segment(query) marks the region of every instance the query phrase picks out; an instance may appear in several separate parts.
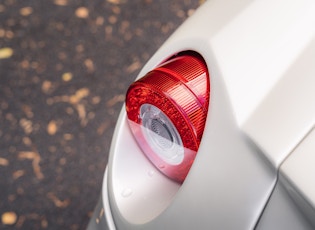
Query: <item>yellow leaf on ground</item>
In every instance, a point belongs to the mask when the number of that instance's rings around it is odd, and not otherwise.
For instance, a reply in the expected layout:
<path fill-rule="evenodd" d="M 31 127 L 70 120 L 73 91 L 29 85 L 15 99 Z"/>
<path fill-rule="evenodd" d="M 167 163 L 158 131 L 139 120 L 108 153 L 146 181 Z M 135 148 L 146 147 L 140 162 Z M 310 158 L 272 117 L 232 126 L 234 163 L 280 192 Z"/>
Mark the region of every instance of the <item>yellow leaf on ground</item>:
<path fill-rule="evenodd" d="M 41 158 L 38 152 L 30 151 L 23 151 L 19 152 L 18 158 L 23 160 L 24 159 L 32 160 L 32 164 L 34 172 L 37 178 L 38 179 L 40 180 L 44 178 L 44 176 L 41 170 L 40 164 Z"/>
<path fill-rule="evenodd" d="M 62 75 L 62 80 L 66 82 L 70 81 L 71 79 L 72 81 L 73 74 L 69 72 L 67 72 Z"/>
<path fill-rule="evenodd" d="M 0 166 L 5 166 L 9 165 L 9 161 L 7 159 L 0 157 Z"/>
<path fill-rule="evenodd" d="M 1 219 L 3 224 L 8 225 L 12 225 L 16 223 L 17 217 L 16 213 L 14 212 L 6 212 L 2 214 Z"/>
<path fill-rule="evenodd" d="M 28 134 L 32 133 L 33 129 L 33 125 L 32 121 L 24 118 L 22 118 L 19 122 L 21 127 L 22 127 L 25 133 Z"/>
<path fill-rule="evenodd" d="M 55 135 L 57 131 L 58 128 L 56 122 L 53 120 L 49 122 L 47 126 L 47 131 L 49 135 Z"/>
<path fill-rule="evenodd" d="M 20 14 L 23 16 L 28 16 L 33 13 L 33 9 L 30 7 L 25 7 L 20 9 Z"/>
<path fill-rule="evenodd" d="M 109 107 L 111 107 L 120 102 L 123 102 L 125 100 L 125 96 L 124 94 L 120 94 L 115 96 L 114 97 L 107 101 L 106 105 Z"/>
<path fill-rule="evenodd" d="M 47 196 L 55 205 L 56 207 L 61 208 L 65 208 L 70 204 L 70 200 L 69 199 L 61 200 L 54 194 L 52 193 L 48 193 Z"/>
<path fill-rule="evenodd" d="M 90 59 L 86 59 L 84 62 L 85 65 L 89 73 L 90 72 L 94 72 L 95 70 L 94 64 L 92 60 Z"/>
<path fill-rule="evenodd" d="M 3 59 L 10 58 L 13 54 L 14 53 L 12 48 L 6 47 L 5 48 L 1 48 L 0 51 L 0 59 Z"/>
<path fill-rule="evenodd" d="M 128 66 L 126 70 L 127 72 L 128 73 L 132 73 L 139 69 L 141 67 L 141 63 L 139 61 L 135 61 L 135 62 Z"/>
<path fill-rule="evenodd" d="M 47 93 L 51 92 L 52 88 L 53 90 L 53 85 L 51 81 L 49 81 L 45 80 L 42 84 L 42 87 L 41 88 L 43 92 L 47 94 Z"/>
<path fill-rule="evenodd" d="M 68 0 L 54 0 L 54 4 L 61 6 L 66 6 L 68 4 Z"/>
<path fill-rule="evenodd" d="M 79 7 L 75 12 L 76 16 L 79 18 L 87 18 L 89 15 L 89 10 L 85 7 Z"/>
<path fill-rule="evenodd" d="M 25 171 L 23 170 L 19 170 L 15 171 L 12 175 L 13 179 L 15 180 L 21 177 L 25 174 Z"/>
<path fill-rule="evenodd" d="M 121 0 L 106 0 L 110 3 L 115 4 L 120 4 L 121 2 Z"/>
<path fill-rule="evenodd" d="M 77 90 L 74 95 L 71 95 L 69 101 L 71 104 L 75 104 L 79 103 L 82 99 L 88 96 L 89 94 L 90 93 L 88 88 L 82 88 L 78 90 Z"/>

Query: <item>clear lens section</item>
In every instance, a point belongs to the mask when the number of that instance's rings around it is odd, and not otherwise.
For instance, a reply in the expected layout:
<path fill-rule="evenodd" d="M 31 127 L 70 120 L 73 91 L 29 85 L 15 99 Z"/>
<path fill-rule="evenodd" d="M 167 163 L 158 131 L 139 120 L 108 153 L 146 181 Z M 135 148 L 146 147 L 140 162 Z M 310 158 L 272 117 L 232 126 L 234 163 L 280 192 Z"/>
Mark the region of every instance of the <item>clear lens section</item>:
<path fill-rule="evenodd" d="M 142 132 L 144 137 L 149 145 L 156 154 L 163 160 L 169 164 L 174 165 L 180 164 L 184 158 L 184 149 L 182 141 L 178 132 L 173 124 L 169 118 L 158 108 L 153 105 L 149 104 L 143 104 L 140 109 L 140 117 L 142 125 Z"/>

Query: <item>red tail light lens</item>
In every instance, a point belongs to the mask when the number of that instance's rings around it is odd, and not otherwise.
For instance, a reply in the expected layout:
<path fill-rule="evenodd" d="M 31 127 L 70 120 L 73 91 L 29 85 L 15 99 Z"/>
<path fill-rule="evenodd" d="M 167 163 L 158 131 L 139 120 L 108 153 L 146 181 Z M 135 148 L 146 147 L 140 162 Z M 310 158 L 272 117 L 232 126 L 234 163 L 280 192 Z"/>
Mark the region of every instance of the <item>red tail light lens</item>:
<path fill-rule="evenodd" d="M 128 90 L 126 100 L 126 109 L 130 127 L 139 145 L 144 153 L 159 170 L 172 179 L 179 182 L 183 182 L 195 158 L 202 136 L 208 109 L 210 88 L 209 83 L 209 76 L 205 62 L 200 56 L 194 53 L 190 53 L 177 56 L 162 64 L 131 85 Z"/>

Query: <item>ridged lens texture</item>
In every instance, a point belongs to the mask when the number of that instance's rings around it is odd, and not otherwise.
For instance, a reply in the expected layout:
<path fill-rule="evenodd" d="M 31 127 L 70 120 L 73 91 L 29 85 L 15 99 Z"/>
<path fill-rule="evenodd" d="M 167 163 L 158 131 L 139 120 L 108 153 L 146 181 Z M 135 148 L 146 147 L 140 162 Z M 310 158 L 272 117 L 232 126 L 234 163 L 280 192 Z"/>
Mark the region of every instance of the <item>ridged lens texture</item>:
<path fill-rule="evenodd" d="M 172 179 L 179 182 L 183 182 L 192 164 L 197 152 L 202 136 L 208 109 L 210 88 L 209 81 L 209 76 L 206 65 L 201 57 L 193 52 L 175 57 L 159 66 L 131 85 L 128 90 L 126 100 L 126 109 L 129 122 L 132 131 L 139 145 L 144 153 L 159 170 Z M 177 164 L 172 164 L 161 157 L 150 144 L 145 136 L 147 132 L 143 132 L 143 122 L 140 113 L 140 109 L 143 104 L 152 105 L 162 111 L 165 116 L 167 116 L 171 123 L 167 123 L 170 129 L 175 128 L 179 134 L 184 152 L 181 162 L 173 161 Z M 159 122 L 167 129 L 169 128 L 163 124 L 163 119 Z M 152 117 L 153 121 L 156 118 Z"/>

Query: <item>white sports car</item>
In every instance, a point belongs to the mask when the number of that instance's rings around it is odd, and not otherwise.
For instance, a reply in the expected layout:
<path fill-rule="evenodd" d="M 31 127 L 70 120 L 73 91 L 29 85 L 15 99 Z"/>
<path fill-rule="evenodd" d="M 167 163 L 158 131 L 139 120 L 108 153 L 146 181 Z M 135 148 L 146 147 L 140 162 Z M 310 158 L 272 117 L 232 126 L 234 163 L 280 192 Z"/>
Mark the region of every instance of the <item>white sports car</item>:
<path fill-rule="evenodd" d="M 241 230 L 250 229 L 315 229 L 315 88 L 315 0 L 244 0 L 240 1 L 226 0 L 208 0 L 170 37 L 141 70 L 137 79 L 128 89 L 125 105 L 118 120 L 110 151 L 109 163 L 104 176 L 101 198 L 88 227 L 89 230 L 104 229 L 134 230 L 139 229 L 237 229 Z"/>

